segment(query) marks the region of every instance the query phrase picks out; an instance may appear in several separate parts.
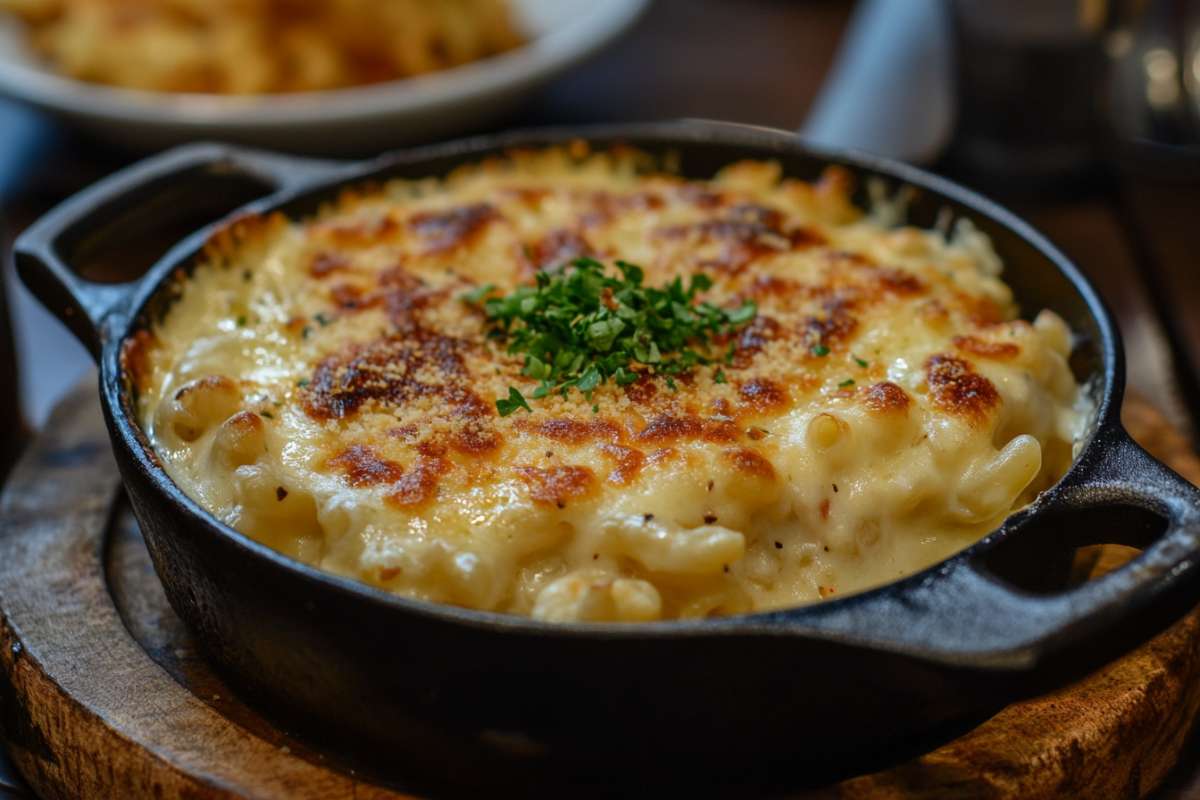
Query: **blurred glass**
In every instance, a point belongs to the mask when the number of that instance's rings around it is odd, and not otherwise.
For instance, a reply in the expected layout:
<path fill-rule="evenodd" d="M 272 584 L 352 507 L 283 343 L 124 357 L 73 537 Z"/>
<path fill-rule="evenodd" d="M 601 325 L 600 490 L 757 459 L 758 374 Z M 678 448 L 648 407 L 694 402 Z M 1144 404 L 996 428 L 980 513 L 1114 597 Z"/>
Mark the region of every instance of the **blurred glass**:
<path fill-rule="evenodd" d="M 1151 168 L 1167 177 L 1200 177 L 1200 0 L 1150 0 L 1137 22 L 1110 40 L 1110 54 L 1113 59 L 1112 77 L 1108 99 L 1109 123 L 1125 160 L 1139 168 Z"/>
<path fill-rule="evenodd" d="M 1094 162 L 1103 145 L 1103 101 L 1109 66 L 1107 49 L 1110 36 L 1137 14 L 1142 0 L 948 0 L 953 29 L 957 118 L 951 157 L 966 170 L 1016 181 L 1043 182 L 1083 173 Z"/>

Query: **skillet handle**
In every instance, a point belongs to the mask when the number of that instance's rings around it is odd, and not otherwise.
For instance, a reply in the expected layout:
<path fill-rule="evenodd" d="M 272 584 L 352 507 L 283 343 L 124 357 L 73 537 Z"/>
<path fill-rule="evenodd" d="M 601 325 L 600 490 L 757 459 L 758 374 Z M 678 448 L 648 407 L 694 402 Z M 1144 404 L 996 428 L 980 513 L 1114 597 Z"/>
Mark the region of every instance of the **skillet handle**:
<path fill-rule="evenodd" d="M 207 191 L 219 194 L 223 185 L 233 200 L 212 216 L 222 216 L 253 200 L 244 210 L 274 202 L 345 166 L 342 162 L 307 159 L 221 144 L 198 143 L 175 148 L 137 163 L 101 181 L 60 204 L 20 235 L 13 247 L 16 270 L 27 287 L 98 359 L 103 344 L 105 319 L 124 305 L 149 274 L 124 283 L 104 283 L 86 278 L 78 272 L 75 256 L 100 237 L 135 237 L 132 241 L 154 235 L 131 221 L 139 208 L 149 206 L 155 198 L 185 181 L 203 177 Z"/>
<path fill-rule="evenodd" d="M 1037 678 L 1053 684 L 1075 679 L 1135 647 L 1171 623 L 1200 601 L 1200 490 L 1145 452 L 1116 422 L 1099 433 L 1069 480 L 1005 523 L 1006 535 L 997 548 L 955 557 L 934 573 L 919 575 L 883 590 L 816 607 L 815 628 L 837 637 L 882 650 L 903 653 L 946 666 L 996 674 L 1028 674 L 1037 669 Z M 1138 557 L 1110 573 L 1064 591 L 1048 593 L 1022 589 L 995 576 L 995 568 L 1001 554 L 1011 563 L 1036 564 L 1071 553 L 1077 545 L 1129 544 L 1144 549 Z M 1122 541 L 1113 541 L 1105 521 L 1122 520 Z"/>

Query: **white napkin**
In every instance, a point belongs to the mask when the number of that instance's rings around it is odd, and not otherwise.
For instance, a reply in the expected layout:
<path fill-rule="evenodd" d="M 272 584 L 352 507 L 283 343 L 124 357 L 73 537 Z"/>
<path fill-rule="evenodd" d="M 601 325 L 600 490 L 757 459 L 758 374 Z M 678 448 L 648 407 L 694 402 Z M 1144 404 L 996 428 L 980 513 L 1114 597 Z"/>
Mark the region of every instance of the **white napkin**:
<path fill-rule="evenodd" d="M 807 140 L 823 146 L 861 150 L 917 164 L 933 162 L 949 141 L 954 120 L 951 75 L 951 46 L 944 0 L 862 0 L 854 15 L 828 77 L 801 132 Z"/>

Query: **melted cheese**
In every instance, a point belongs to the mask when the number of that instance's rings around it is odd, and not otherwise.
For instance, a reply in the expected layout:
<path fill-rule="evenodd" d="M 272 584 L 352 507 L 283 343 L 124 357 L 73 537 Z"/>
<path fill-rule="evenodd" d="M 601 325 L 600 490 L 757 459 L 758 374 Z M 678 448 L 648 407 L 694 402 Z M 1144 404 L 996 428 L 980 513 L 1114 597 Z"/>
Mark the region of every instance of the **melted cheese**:
<path fill-rule="evenodd" d="M 1067 364 L 1071 332 L 1051 311 L 1022 322 L 986 238 L 968 229 L 955 236 L 884 224 L 849 204 L 849 176 L 834 168 L 813 184 L 783 178 L 774 163 L 738 163 L 706 182 L 641 171 L 642 157 L 628 152 L 588 154 L 576 148 L 522 153 L 460 170 L 442 180 L 397 183 L 345 196 L 310 220 L 241 219 L 217 236 L 164 319 L 126 355 L 138 387 L 143 424 L 172 479 L 224 522 L 293 557 L 410 597 L 556 620 L 644 620 L 737 613 L 799 604 L 884 583 L 928 566 L 975 541 L 1065 473 L 1085 420 L 1081 393 Z M 498 417 L 493 403 L 515 385 L 529 395 L 536 384 L 486 333 L 486 319 L 459 297 L 485 282 L 508 290 L 582 253 L 641 264 L 649 286 L 703 271 L 715 280 L 705 299 L 721 304 L 755 298 L 760 314 L 731 340 L 735 355 L 722 376 L 705 367 L 670 386 L 650 376 L 624 389 L 608 383 L 588 402 L 578 394 L 531 402 L 534 412 Z"/>

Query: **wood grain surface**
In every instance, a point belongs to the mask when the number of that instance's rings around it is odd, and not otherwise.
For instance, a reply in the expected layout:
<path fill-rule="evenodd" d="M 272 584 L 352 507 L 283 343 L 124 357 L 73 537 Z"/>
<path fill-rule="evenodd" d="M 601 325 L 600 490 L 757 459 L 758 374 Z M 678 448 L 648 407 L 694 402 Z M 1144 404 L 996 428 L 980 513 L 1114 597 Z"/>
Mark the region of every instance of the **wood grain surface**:
<path fill-rule="evenodd" d="M 293 739 L 243 704 L 200 660 L 185 629 L 169 609 L 133 520 L 118 492 L 118 481 L 92 385 L 76 390 L 56 411 L 51 423 L 18 466 L 0 504 L 0 674 L 0 721 L 16 764 L 42 797 L 271 798 L 395 798 L 407 796 L 372 782 Z M 1079 683 L 1053 694 L 1011 706 L 960 739 L 907 764 L 804 795 L 809 798 L 1145 797 L 1173 766 L 1200 706 L 1200 610 L 1133 653 Z M 1129 402 L 1126 422 L 1146 447 L 1194 481 L 1200 479 L 1200 464 L 1185 442 L 1146 403 Z M 1123 557 L 1117 548 L 1108 548 L 1097 568 L 1111 567 Z"/>

